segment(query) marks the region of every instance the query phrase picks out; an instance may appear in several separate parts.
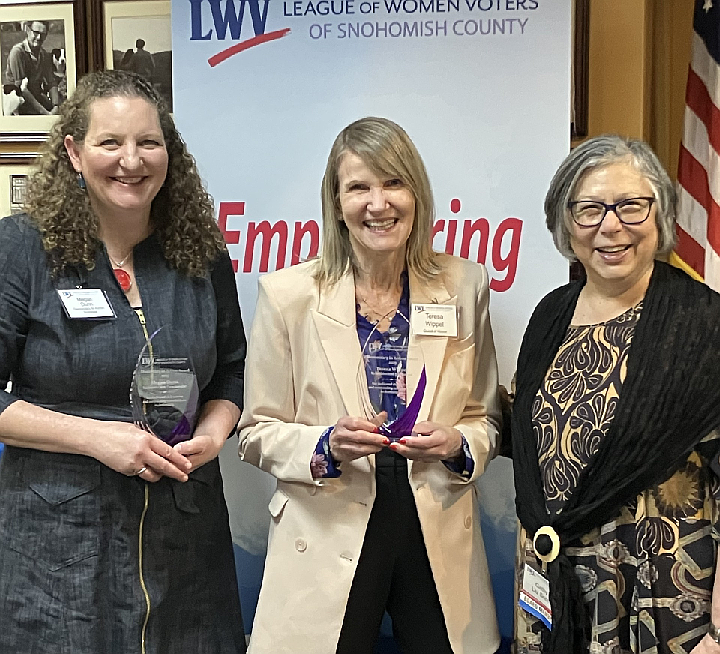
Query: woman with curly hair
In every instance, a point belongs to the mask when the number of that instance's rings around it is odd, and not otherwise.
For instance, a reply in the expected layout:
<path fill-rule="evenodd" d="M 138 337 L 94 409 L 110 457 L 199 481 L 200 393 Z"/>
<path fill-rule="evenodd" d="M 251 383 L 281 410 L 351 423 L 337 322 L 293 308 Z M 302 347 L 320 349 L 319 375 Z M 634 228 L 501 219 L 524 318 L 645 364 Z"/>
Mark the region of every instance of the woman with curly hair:
<path fill-rule="evenodd" d="M 239 419 L 242 403 L 245 342 L 231 263 L 215 221 L 212 203 L 164 103 L 150 84 L 131 72 L 109 71 L 86 76 L 62 107 L 28 188 L 27 213 L 0 220 L 0 388 L 11 380 L 13 390 L 0 392 L 0 438 L 5 444 L 0 481 L 0 652 L 119 654 L 235 654 L 246 651 L 232 547 L 217 455 Z M 135 426 L 129 397 L 139 353 L 170 345 L 163 353 L 191 359 L 199 393 L 196 427 L 159 436 Z"/>

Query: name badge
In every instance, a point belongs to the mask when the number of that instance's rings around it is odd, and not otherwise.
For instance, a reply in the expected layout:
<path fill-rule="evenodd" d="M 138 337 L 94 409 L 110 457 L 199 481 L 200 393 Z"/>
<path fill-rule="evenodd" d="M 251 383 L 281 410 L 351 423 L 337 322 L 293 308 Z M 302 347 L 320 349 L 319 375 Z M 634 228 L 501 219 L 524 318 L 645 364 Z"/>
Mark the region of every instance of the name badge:
<path fill-rule="evenodd" d="M 428 304 L 413 304 L 411 314 L 411 326 L 413 333 L 419 335 L 432 336 L 457 337 L 457 309 L 455 305 Z"/>
<path fill-rule="evenodd" d="M 90 320 L 97 319 L 116 318 L 115 314 L 104 292 L 100 289 L 62 289 L 57 291 L 65 311 L 69 318 L 74 319 L 83 319 Z"/>
<path fill-rule="evenodd" d="M 552 629 L 552 619 L 549 595 L 549 582 L 545 576 L 527 564 L 525 564 L 524 569 L 522 587 L 519 594 L 518 604 L 523 609 L 530 614 L 542 621 L 548 629 Z"/>

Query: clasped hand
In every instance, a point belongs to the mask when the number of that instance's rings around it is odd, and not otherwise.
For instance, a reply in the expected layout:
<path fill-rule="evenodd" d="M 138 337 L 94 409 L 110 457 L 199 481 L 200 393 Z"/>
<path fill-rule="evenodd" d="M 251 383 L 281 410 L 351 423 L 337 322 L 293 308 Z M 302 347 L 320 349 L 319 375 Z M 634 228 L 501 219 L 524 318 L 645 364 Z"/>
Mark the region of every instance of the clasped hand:
<path fill-rule="evenodd" d="M 330 435 L 329 440 L 331 454 L 337 462 L 349 461 L 379 452 L 383 447 L 387 447 L 409 459 L 430 462 L 450 460 L 458 456 L 462 450 L 462 436 L 457 429 L 427 421 L 416 423 L 412 436 L 404 437 L 395 442 L 378 432 L 378 428 L 388 416 L 384 411 L 372 420 L 345 416 L 338 421 Z"/>
<path fill-rule="evenodd" d="M 129 423 L 109 421 L 98 423 L 102 432 L 96 440 L 99 451 L 94 455 L 98 460 L 114 470 L 128 476 L 138 475 L 138 471 L 142 470 L 140 477 L 146 481 L 155 482 L 165 476 L 184 482 L 193 466 L 191 460 L 169 445 L 152 434 Z"/>
<path fill-rule="evenodd" d="M 129 423 L 121 422 L 98 422 L 102 432 L 95 440 L 98 446 L 95 458 L 114 470 L 128 476 L 138 475 L 146 481 L 155 482 L 164 476 L 183 482 L 188 480 L 188 474 L 216 457 L 226 441 L 222 435 L 215 437 L 205 433 L 196 433 L 192 439 L 178 444 L 172 447 L 152 434 Z"/>

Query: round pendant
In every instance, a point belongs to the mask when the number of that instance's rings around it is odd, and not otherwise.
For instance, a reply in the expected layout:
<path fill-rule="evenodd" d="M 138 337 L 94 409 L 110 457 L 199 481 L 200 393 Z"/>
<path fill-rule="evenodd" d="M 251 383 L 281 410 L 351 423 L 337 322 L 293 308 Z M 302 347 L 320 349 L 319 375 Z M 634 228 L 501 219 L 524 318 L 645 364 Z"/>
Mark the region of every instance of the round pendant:
<path fill-rule="evenodd" d="M 114 268 L 113 271 L 116 278 L 122 290 L 127 293 L 131 289 L 132 285 L 132 281 L 130 276 L 127 272 L 123 270 L 118 268 Z"/>

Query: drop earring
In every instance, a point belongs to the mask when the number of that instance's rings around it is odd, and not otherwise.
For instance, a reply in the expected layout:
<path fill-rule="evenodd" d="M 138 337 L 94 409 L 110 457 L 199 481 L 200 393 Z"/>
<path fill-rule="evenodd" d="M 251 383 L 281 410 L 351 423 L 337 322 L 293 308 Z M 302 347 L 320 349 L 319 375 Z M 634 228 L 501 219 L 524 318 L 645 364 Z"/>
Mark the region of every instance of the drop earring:
<path fill-rule="evenodd" d="M 78 171 L 77 176 L 77 182 L 79 187 L 82 191 L 86 191 L 86 182 L 84 177 L 82 173 Z"/>

